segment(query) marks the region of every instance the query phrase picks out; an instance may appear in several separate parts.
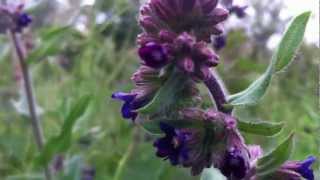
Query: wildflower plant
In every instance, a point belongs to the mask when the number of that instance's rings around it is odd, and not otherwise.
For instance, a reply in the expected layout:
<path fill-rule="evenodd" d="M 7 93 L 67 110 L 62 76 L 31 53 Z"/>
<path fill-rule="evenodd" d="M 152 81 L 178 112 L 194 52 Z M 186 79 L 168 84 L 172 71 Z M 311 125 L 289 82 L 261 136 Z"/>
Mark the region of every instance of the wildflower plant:
<path fill-rule="evenodd" d="M 303 161 L 288 161 L 293 147 L 293 133 L 280 144 L 268 153 L 264 153 L 260 145 L 247 145 L 243 137 L 242 132 L 266 136 L 273 136 L 281 131 L 284 123 L 250 122 L 237 118 L 232 111 L 240 106 L 256 105 L 266 92 L 274 76 L 280 72 L 290 64 L 303 39 L 305 29 L 311 12 L 306 12 L 294 18 L 287 30 L 266 71 L 246 89 L 236 94 L 228 95 L 211 69 L 219 65 L 220 58 L 217 53 L 210 48 L 210 42 L 223 33 L 223 23 L 228 17 L 229 13 L 233 13 L 242 18 L 246 7 L 230 6 L 226 2 L 221 6 L 227 9 L 218 7 L 218 0 L 149 0 L 140 7 L 139 23 L 143 31 L 137 38 L 138 50 L 141 65 L 131 78 L 136 87 L 130 92 L 115 92 L 111 98 L 124 102 L 121 109 L 122 116 L 134 124 L 143 128 L 152 134 L 160 134 L 153 144 L 156 154 L 160 158 L 168 161 L 174 166 L 190 168 L 192 176 L 200 175 L 204 169 L 213 167 L 219 169 L 222 174 L 230 180 L 243 179 L 253 180 L 268 179 L 281 179 L 285 180 L 302 179 L 314 180 L 314 176 L 311 166 L 317 160 L 312 156 Z M 203 102 L 199 88 L 199 84 L 205 84 L 212 98 L 212 108 L 204 109 Z M 203 178 L 211 178 L 204 174 Z"/>

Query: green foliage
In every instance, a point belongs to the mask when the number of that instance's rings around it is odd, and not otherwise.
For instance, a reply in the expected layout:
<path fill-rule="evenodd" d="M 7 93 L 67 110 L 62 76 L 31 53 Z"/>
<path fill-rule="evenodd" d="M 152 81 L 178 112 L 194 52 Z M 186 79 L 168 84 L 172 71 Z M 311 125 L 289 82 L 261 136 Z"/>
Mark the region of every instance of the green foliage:
<path fill-rule="evenodd" d="M 273 75 L 278 72 L 282 70 L 290 63 L 299 47 L 303 39 L 307 23 L 311 13 L 307 12 L 296 17 L 291 24 L 285 34 L 278 48 L 271 61 L 269 66 L 264 74 L 255 81 L 245 90 L 239 93 L 230 96 L 228 100 L 230 105 L 237 106 L 241 105 L 245 105 L 256 104 L 263 97 L 267 90 L 270 84 Z"/>
<path fill-rule="evenodd" d="M 29 53 L 27 58 L 26 61 L 30 64 L 40 61 L 50 56 L 56 55 L 64 49 L 63 43 L 67 36 L 70 35 L 71 29 L 72 31 L 71 27 L 67 26 L 65 27 L 56 27 L 45 29 L 42 33 L 40 37 L 42 37 L 40 44 L 31 52 Z"/>
<path fill-rule="evenodd" d="M 62 127 L 62 129 L 59 135 L 48 140 L 48 141 L 45 145 L 40 155 L 37 160 L 37 164 L 42 166 L 47 164 L 52 159 L 54 155 L 65 152 L 66 151 L 70 148 L 72 141 L 72 131 L 74 126 L 76 122 L 85 112 L 89 104 L 91 97 L 92 96 L 87 95 L 82 97 L 73 105 L 65 118 L 64 123 Z"/>
<path fill-rule="evenodd" d="M 143 114 L 147 114 L 161 112 L 165 109 L 169 109 L 177 103 L 177 97 L 180 97 L 181 91 L 185 86 L 186 81 L 185 77 L 177 73 L 174 72 L 173 71 L 168 79 L 158 91 L 152 101 L 142 108 L 137 111 Z"/>
<path fill-rule="evenodd" d="M 226 178 L 222 175 L 221 174 L 217 169 L 213 168 L 207 168 L 209 169 L 205 169 L 201 176 L 200 180 L 225 180 Z"/>
<path fill-rule="evenodd" d="M 269 153 L 260 159 L 258 160 L 257 175 L 260 178 L 262 178 L 272 173 L 280 167 L 284 162 L 288 160 L 292 152 L 293 146 L 293 134 L 292 134 L 287 138 L 277 147 Z"/>
<path fill-rule="evenodd" d="M 132 1 L 96 0 L 96 7 L 92 9 L 85 7 L 75 8 L 79 16 L 85 16 L 94 19 L 100 12 L 106 12 L 109 18 L 101 24 L 96 24 L 91 20 L 84 33 L 78 30 L 71 23 L 70 30 L 66 29 L 65 22 L 70 22 L 70 15 L 61 15 L 45 4 L 45 10 L 41 10 L 35 18 L 34 25 L 31 32 L 36 43 L 36 50 L 40 53 L 34 58 L 30 58 L 31 69 L 37 100 L 46 113 L 41 117 L 46 139 L 50 139 L 57 136 L 61 131 L 69 106 L 59 106 L 69 99 L 73 99 L 87 93 L 94 94 L 84 117 L 77 121 L 73 129 L 71 145 L 65 153 L 66 161 L 66 168 L 75 169 L 57 176 L 58 180 L 64 177 L 73 178 L 68 174 L 78 174 L 81 163 L 95 167 L 97 174 L 97 179 L 112 179 L 131 142 L 135 144 L 132 155 L 128 157 L 121 176 L 123 180 L 168 180 L 173 179 L 196 180 L 200 177 L 192 177 L 188 171 L 182 168 L 172 167 L 169 163 L 156 158 L 152 143 L 152 139 L 141 130 L 137 138 L 132 138 L 132 126 L 126 121 L 122 119 L 119 110 L 121 106 L 110 99 L 111 93 L 120 89 L 128 91 L 134 86 L 128 79 L 136 68 L 138 63 L 133 37 L 137 36 L 136 23 L 137 8 L 133 5 Z M 243 109 L 237 107 L 237 114 L 246 119 L 253 119 L 258 116 L 262 119 L 270 119 L 286 123 L 279 137 L 290 132 L 293 128 L 296 132 L 295 137 L 296 147 L 292 159 L 301 159 L 310 154 L 319 154 L 318 148 L 320 144 L 318 136 L 320 127 L 319 114 L 315 104 L 317 83 L 314 76 L 317 72 L 318 48 L 304 44 L 296 62 L 284 76 L 273 80 L 273 85 L 268 91 L 268 98 L 264 98 L 260 106 Z M 10 44 L 5 37 L 0 37 L 0 179 L 43 179 L 41 170 L 32 166 L 35 159 L 38 155 L 30 128 L 28 119 L 18 115 L 10 102 L 18 96 L 16 83 L 12 77 L 14 65 L 11 61 Z M 250 54 L 246 53 L 248 38 L 244 32 L 236 30 L 229 45 L 220 53 L 222 61 L 218 68 L 220 73 L 232 92 L 236 92 L 248 86 L 266 66 L 267 57 L 253 58 Z M 278 140 L 283 138 L 267 138 L 246 134 L 247 143 L 258 143 L 267 149 L 275 144 L 280 144 Z M 228 54 L 233 54 L 232 58 L 224 57 Z M 54 61 L 46 61 L 49 55 Z M 123 23 L 122 18 L 131 17 Z M 79 1 L 73 1 L 75 6 Z M 80 156 L 81 162 L 77 161 Z"/>
<path fill-rule="evenodd" d="M 261 122 L 251 122 L 241 121 L 242 120 L 238 121 L 238 126 L 239 130 L 244 132 L 258 135 L 267 136 L 272 136 L 278 133 L 282 130 L 284 124 L 283 123 L 279 123 Z"/>

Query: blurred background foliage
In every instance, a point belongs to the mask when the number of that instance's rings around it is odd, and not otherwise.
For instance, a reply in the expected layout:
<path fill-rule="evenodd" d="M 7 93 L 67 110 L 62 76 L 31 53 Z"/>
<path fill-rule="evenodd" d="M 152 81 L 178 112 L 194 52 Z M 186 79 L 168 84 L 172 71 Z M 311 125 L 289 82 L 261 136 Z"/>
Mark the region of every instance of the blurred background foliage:
<path fill-rule="evenodd" d="M 38 103 L 44 112 L 41 117 L 46 139 L 58 134 L 63 122 L 61 118 L 69 101 L 85 94 L 93 94 L 93 99 L 88 110 L 75 126 L 72 147 L 63 155 L 66 161 L 71 163 L 78 158 L 86 166 L 93 167 L 96 171 L 96 179 L 111 179 L 115 178 L 127 180 L 198 179 L 190 176 L 189 172 L 180 168 L 171 167 L 168 162 L 163 161 L 155 157 L 152 145 L 152 137 L 121 118 L 119 111 L 120 103 L 112 101 L 110 97 L 113 92 L 118 90 L 129 91 L 133 85 L 130 80 L 130 76 L 138 66 L 139 61 L 136 54 L 135 39 L 140 30 L 136 21 L 138 12 L 139 0 L 96 0 L 88 4 L 77 0 L 62 1 L 46 0 L 38 0 L 27 4 L 27 8 L 34 18 L 34 24 L 22 36 L 28 49 L 37 53 L 29 59 L 31 66 L 32 77 Z M 262 103 L 256 106 L 239 108 L 236 112 L 241 119 L 251 121 L 259 120 L 282 121 L 286 123 L 285 130 L 275 138 L 267 138 L 246 134 L 246 140 L 251 144 L 255 143 L 260 144 L 268 151 L 270 146 L 276 144 L 292 130 L 296 132 L 296 144 L 292 159 L 303 159 L 310 154 L 316 154 L 319 158 L 320 136 L 320 117 L 318 100 L 317 61 L 319 57 L 319 50 L 316 45 L 304 43 L 295 60 L 287 70 L 275 78 L 269 91 Z M 41 179 L 40 170 L 34 167 L 34 158 L 37 154 L 28 118 L 18 113 L 24 106 L 14 106 L 14 101 L 23 102 L 23 96 L 19 91 L 20 87 L 16 76 L 17 70 L 10 42 L 7 37 L 0 35 L 0 179 Z M 254 17 L 248 17 L 240 21 L 248 21 L 248 27 L 229 28 L 226 48 L 219 52 L 221 63 L 217 70 L 231 93 L 236 93 L 245 88 L 260 74 L 264 71 L 270 59 L 271 51 L 266 45 L 272 34 L 283 32 L 286 22 L 278 17 L 283 6 L 276 4 L 276 8 L 267 8 L 263 1 L 253 1 L 249 4 L 259 14 Z M 265 16 L 271 16 L 273 20 L 267 25 L 262 23 Z"/>

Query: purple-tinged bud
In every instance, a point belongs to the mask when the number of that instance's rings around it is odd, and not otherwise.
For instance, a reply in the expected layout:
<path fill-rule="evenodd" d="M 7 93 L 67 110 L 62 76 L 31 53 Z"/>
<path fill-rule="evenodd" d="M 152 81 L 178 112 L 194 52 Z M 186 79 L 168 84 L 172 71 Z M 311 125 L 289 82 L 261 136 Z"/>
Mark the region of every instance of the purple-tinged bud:
<path fill-rule="evenodd" d="M 159 27 L 159 26 L 154 20 L 151 16 L 142 16 L 144 17 L 140 18 L 139 22 L 142 27 L 143 27 L 145 31 L 152 33 L 154 33 L 158 31 Z"/>
<path fill-rule="evenodd" d="M 136 85 L 137 86 L 146 86 L 148 85 L 153 86 L 151 85 L 155 83 L 155 81 L 159 80 L 159 71 L 153 68 L 151 68 L 147 66 L 141 65 L 138 70 L 132 75 L 131 79 Z"/>
<path fill-rule="evenodd" d="M 206 14 L 207 14 L 214 10 L 214 9 L 217 5 L 218 4 L 218 0 L 201 0 L 205 2 L 202 3 L 202 11 Z"/>
<path fill-rule="evenodd" d="M 186 33 L 183 33 L 179 36 L 178 36 L 174 42 L 176 50 L 180 53 L 182 54 L 189 53 L 192 51 L 192 48 L 195 43 L 195 39 L 192 36 L 185 32 Z"/>
<path fill-rule="evenodd" d="M 161 30 L 159 33 L 159 38 L 161 42 L 172 43 L 176 37 L 177 35 L 174 33 L 170 31 L 165 30 Z"/>
<path fill-rule="evenodd" d="M 180 2 L 182 1 L 179 2 L 182 3 L 182 11 L 185 12 L 191 12 L 194 7 L 194 6 L 196 2 L 196 0 L 186 0 L 188 1 L 184 0 L 185 1 Z"/>
<path fill-rule="evenodd" d="M 143 34 L 139 34 L 137 38 L 137 43 L 141 46 L 145 46 L 147 43 L 152 42 L 157 42 L 158 44 L 159 39 L 153 35 L 152 35 L 145 33 L 141 33 Z"/>
<path fill-rule="evenodd" d="M 157 153 L 156 151 L 157 156 L 165 159 L 169 159 L 172 165 L 176 165 L 180 164 L 188 159 L 188 150 L 186 144 L 186 142 L 188 138 L 188 134 L 179 131 L 168 125 L 164 123 L 160 123 L 160 129 L 165 133 L 165 137 L 159 138 L 154 142 L 154 147 L 158 148 L 157 149 Z"/>
<path fill-rule="evenodd" d="M 213 45 L 214 49 L 218 51 L 225 47 L 227 43 L 227 37 L 225 35 L 222 35 L 215 37 L 213 41 Z"/>
<path fill-rule="evenodd" d="M 236 147 L 232 147 L 229 151 L 227 151 L 224 158 L 222 167 L 220 169 L 223 175 L 224 175 L 228 178 L 235 179 L 235 178 L 240 179 L 244 178 L 246 175 L 249 168 L 248 160 L 248 156 L 247 154 Z"/>
<path fill-rule="evenodd" d="M 168 62 L 168 54 L 166 50 L 162 46 L 162 45 L 152 42 L 151 42 L 141 47 L 138 52 L 140 57 L 144 62 L 142 63 L 145 64 L 147 66 L 157 69 L 161 68 L 167 64 Z"/>
<path fill-rule="evenodd" d="M 173 19 L 170 18 L 176 16 L 176 15 L 174 10 L 169 6 L 168 5 L 165 1 L 161 0 L 151 0 L 151 4 L 150 5 L 157 15 L 161 20 L 167 22 Z"/>
<path fill-rule="evenodd" d="M 210 40 L 210 36 L 212 33 L 219 34 L 221 29 L 219 28 L 215 28 L 218 24 L 226 19 L 228 15 L 228 11 L 217 7 L 217 0 L 150 0 L 140 11 L 140 22 L 145 21 L 145 17 L 152 17 L 152 24 L 156 24 L 159 25 L 158 31 L 162 30 L 166 30 L 174 32 L 178 34 L 185 32 L 191 33 L 191 32 L 195 35 L 197 40 L 203 40 L 209 42 Z M 150 23 L 146 24 L 141 23 L 144 29 L 149 29 L 144 26 L 151 24 Z M 150 33 L 155 33 L 153 28 L 150 28 Z"/>
<path fill-rule="evenodd" d="M 213 10 L 210 15 L 212 17 L 211 22 L 214 26 L 215 25 L 221 22 L 226 20 L 228 18 L 229 12 L 226 10 L 221 8 L 217 8 Z"/>
<path fill-rule="evenodd" d="M 185 58 L 179 61 L 178 64 L 181 69 L 185 72 L 189 73 L 193 73 L 195 69 L 195 67 L 194 63 L 192 59 L 188 57 L 185 57 Z"/>
<path fill-rule="evenodd" d="M 258 159 L 262 157 L 263 155 L 263 151 L 261 147 L 262 146 L 256 145 L 250 145 L 246 148 L 248 148 L 250 159 L 250 167 L 254 167 L 256 164 Z"/>
<path fill-rule="evenodd" d="M 307 180 L 314 180 L 314 175 L 313 171 L 311 167 L 312 165 L 316 160 L 316 158 L 312 156 L 309 156 L 306 160 L 302 161 L 289 161 L 282 165 L 279 170 L 277 170 L 275 174 L 271 177 L 277 178 L 275 177 L 279 177 L 281 180 L 281 176 L 284 177 L 288 177 L 288 179 L 293 179 L 295 178 L 300 180 L 302 177 L 306 179 Z"/>

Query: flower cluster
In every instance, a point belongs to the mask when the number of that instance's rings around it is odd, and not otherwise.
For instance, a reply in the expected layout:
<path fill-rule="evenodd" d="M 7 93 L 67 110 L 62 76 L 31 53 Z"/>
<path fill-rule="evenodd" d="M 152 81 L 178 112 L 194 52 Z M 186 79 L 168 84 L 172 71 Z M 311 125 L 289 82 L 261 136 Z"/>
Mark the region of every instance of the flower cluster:
<path fill-rule="evenodd" d="M 17 6 L 19 7 L 1 6 L 0 4 L 0 33 L 4 33 L 8 30 L 10 30 L 14 32 L 20 32 L 29 25 L 32 21 L 32 19 L 27 13 L 23 12 L 23 5 Z"/>
<path fill-rule="evenodd" d="M 244 140 L 237 127 L 237 118 L 231 115 L 232 110 L 225 108 L 226 99 L 223 90 L 209 68 L 219 65 L 219 58 L 215 51 L 209 48 L 212 37 L 218 37 L 223 31 L 220 23 L 227 19 L 229 12 L 234 13 L 240 17 L 245 16 L 242 12 L 245 8 L 224 6 L 229 10 L 217 7 L 219 0 L 149 0 L 140 9 L 139 23 L 144 31 L 137 37 L 138 51 L 141 66 L 133 75 L 131 79 L 135 84 L 135 88 L 129 93 L 119 92 L 113 93 L 112 98 L 123 101 L 121 112 L 123 117 L 143 125 L 144 121 L 154 122 L 163 135 L 155 140 L 153 144 L 157 156 L 170 161 L 171 165 L 190 168 L 192 175 L 199 175 L 203 169 L 213 167 L 217 168 L 229 179 L 239 180 L 244 179 L 256 179 L 255 171 L 258 159 L 263 155 L 260 146 L 254 145 L 249 146 L 245 144 Z M 313 171 L 309 168 L 314 159 L 300 163 L 289 163 L 282 166 L 277 173 L 289 173 L 288 180 L 295 174 L 300 177 L 310 178 Z M 217 109 L 202 109 L 202 103 L 197 84 L 204 83 L 209 90 L 215 102 Z M 223 38 L 220 43 L 223 43 Z"/>

